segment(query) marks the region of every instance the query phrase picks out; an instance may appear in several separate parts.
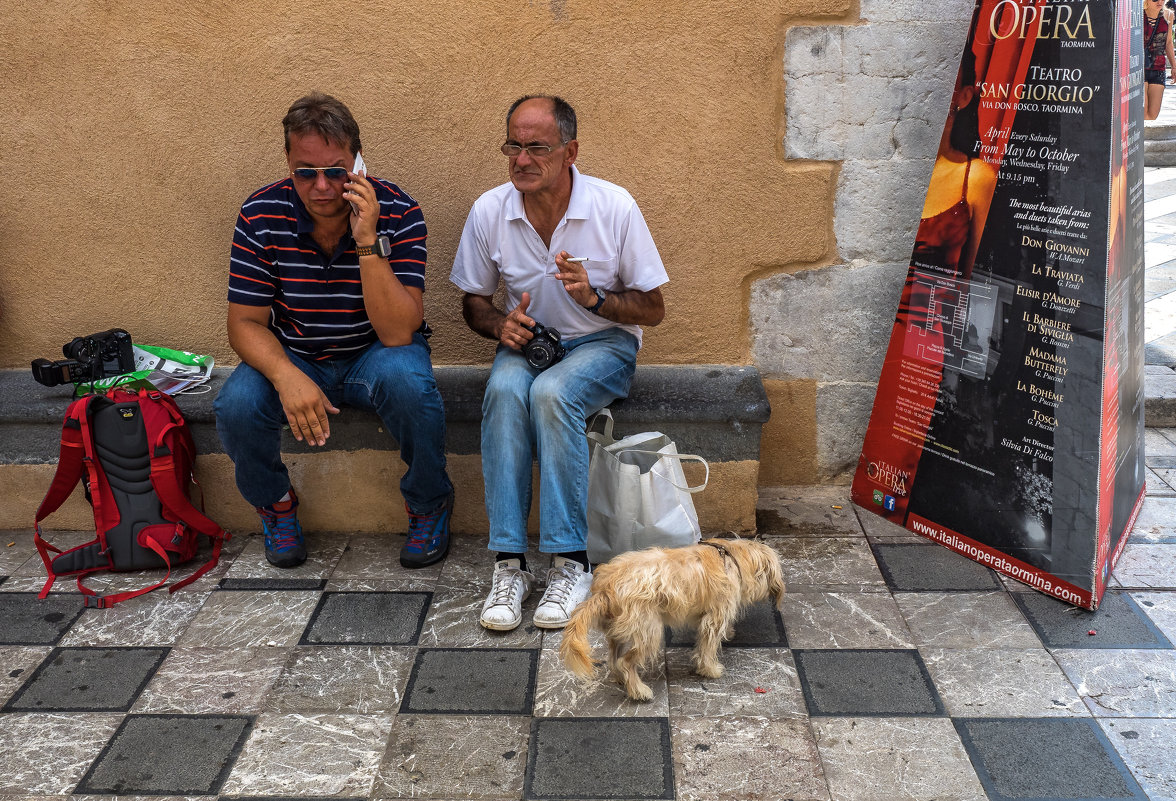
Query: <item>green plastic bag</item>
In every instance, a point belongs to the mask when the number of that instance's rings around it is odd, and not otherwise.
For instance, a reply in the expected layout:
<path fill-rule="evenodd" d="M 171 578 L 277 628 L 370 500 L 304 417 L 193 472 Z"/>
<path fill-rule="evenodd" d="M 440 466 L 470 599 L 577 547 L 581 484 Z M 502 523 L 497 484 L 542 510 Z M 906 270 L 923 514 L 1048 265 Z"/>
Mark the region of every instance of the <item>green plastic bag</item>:
<path fill-rule="evenodd" d="M 80 384 L 76 388 L 78 394 L 91 391 L 103 391 L 117 385 L 132 384 L 142 386 L 144 382 L 169 395 L 190 391 L 210 380 L 214 362 L 213 357 L 157 346 L 134 344 L 133 349 L 136 369 L 129 373 Z"/>

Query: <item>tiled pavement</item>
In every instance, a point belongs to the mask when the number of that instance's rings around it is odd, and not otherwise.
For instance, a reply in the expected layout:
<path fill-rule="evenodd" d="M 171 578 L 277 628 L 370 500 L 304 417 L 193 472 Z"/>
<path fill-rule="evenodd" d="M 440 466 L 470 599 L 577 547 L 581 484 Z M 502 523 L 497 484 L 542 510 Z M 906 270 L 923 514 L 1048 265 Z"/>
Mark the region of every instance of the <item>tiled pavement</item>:
<path fill-rule="evenodd" d="M 689 633 L 673 633 L 652 681 L 653 702 L 633 704 L 611 683 L 585 687 L 565 673 L 556 656 L 560 635 L 526 626 L 508 634 L 485 632 L 475 620 L 491 574 L 489 556 L 480 538 L 460 538 L 444 563 L 416 572 L 398 567 L 398 536 L 312 534 L 310 562 L 290 572 L 267 566 L 259 537 L 235 539 L 218 570 L 171 597 L 158 591 L 109 610 L 83 609 L 70 583 L 37 602 L 43 572 L 27 532 L 8 532 L 0 551 L 0 762 L 0 797 L 116 795 L 243 798 L 722 799 L 1176 799 L 1176 481 L 1176 430 L 1148 429 L 1149 497 L 1100 611 L 1092 614 L 1072 609 L 850 506 L 845 487 L 779 489 L 761 494 L 760 532 L 782 555 L 789 589 L 781 614 L 765 605 L 752 610 L 723 654 L 725 676 L 702 680 L 689 672 Z M 105 586 L 131 586 L 142 575 L 106 578 Z"/>

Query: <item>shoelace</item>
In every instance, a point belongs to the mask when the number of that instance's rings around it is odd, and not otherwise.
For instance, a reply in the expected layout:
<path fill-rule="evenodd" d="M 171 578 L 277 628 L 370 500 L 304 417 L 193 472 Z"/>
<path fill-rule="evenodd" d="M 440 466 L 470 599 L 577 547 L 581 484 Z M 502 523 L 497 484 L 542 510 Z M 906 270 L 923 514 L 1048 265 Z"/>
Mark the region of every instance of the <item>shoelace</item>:
<path fill-rule="evenodd" d="M 411 548 L 425 548 L 428 541 L 431 537 L 425 533 L 432 530 L 433 524 L 439 515 L 445 511 L 444 507 L 433 512 L 425 514 L 418 514 L 406 509 L 410 519 L 409 531 L 407 535 L 407 546 Z"/>
<path fill-rule="evenodd" d="M 547 582 L 548 587 L 545 594 L 545 598 L 561 604 L 566 601 L 577 579 L 577 571 L 572 567 L 565 565 L 559 568 L 550 568 L 548 573 Z"/>
<path fill-rule="evenodd" d="M 521 584 L 525 584 L 526 580 L 532 576 L 519 568 L 509 567 L 496 572 L 492 589 L 492 605 L 509 604 L 513 599 L 515 592 L 521 588 Z M 514 580 L 521 577 L 521 582 Z"/>
<path fill-rule="evenodd" d="M 274 550 L 282 551 L 299 546 L 298 540 L 300 533 L 298 529 L 296 517 L 292 508 L 289 512 L 281 513 L 267 511 L 266 515 L 270 530 Z"/>

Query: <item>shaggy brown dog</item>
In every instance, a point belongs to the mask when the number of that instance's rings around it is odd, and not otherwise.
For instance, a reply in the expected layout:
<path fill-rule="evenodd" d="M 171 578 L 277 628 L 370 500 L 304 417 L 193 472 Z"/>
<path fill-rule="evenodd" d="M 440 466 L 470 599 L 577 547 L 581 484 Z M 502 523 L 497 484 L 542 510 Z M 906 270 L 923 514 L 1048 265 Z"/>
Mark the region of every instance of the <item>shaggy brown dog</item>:
<path fill-rule="evenodd" d="M 733 625 L 745 607 L 771 596 L 778 608 L 786 589 L 777 552 L 761 542 L 738 539 L 709 539 L 693 546 L 671 549 L 653 548 L 625 553 L 595 569 L 590 597 L 575 610 L 564 632 L 559 655 L 572 673 L 586 680 L 595 675 L 588 639 L 589 629 L 599 629 L 605 634 L 609 651 L 608 663 L 611 676 L 622 684 L 629 698 L 646 702 L 652 698 L 652 690 L 638 677 L 637 669 L 650 664 L 659 653 L 665 626 L 697 628 L 697 642 L 693 659 L 694 670 L 703 677 L 719 678 L 724 670 L 718 660 L 721 641 L 733 636 Z"/>

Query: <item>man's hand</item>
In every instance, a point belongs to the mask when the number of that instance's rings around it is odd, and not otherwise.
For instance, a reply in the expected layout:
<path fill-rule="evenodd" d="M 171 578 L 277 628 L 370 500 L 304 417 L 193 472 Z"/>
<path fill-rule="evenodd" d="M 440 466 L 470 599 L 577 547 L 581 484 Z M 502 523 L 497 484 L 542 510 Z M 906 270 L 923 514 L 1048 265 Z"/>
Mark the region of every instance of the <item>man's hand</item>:
<path fill-rule="evenodd" d="M 330 435 L 328 414 L 339 414 L 339 409 L 334 407 L 318 385 L 297 367 L 292 365 L 275 384 L 292 433 L 296 440 L 305 441 L 310 445 L 324 445 Z"/>
<path fill-rule="evenodd" d="M 526 327 L 535 325 L 535 321 L 525 314 L 530 302 L 530 293 L 524 292 L 521 297 L 520 303 L 504 317 L 498 338 L 501 343 L 517 351 L 521 349 L 535 335 Z"/>
<path fill-rule="evenodd" d="M 563 282 L 564 288 L 577 304 L 585 308 L 590 308 L 596 303 L 597 298 L 591 287 L 589 277 L 582 263 L 566 261 L 572 256 L 566 251 L 561 251 L 556 257 L 556 264 L 559 271 L 555 277 Z"/>
<path fill-rule="evenodd" d="M 349 172 L 349 180 L 344 186 L 343 197 L 352 204 L 352 212 L 350 216 L 350 227 L 355 242 L 360 245 L 369 246 L 375 243 L 377 235 L 377 227 L 380 211 L 379 205 L 374 188 L 365 176 L 361 174 Z"/>

